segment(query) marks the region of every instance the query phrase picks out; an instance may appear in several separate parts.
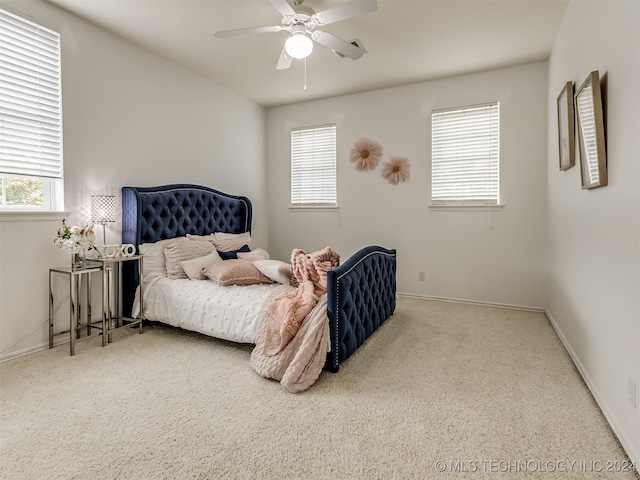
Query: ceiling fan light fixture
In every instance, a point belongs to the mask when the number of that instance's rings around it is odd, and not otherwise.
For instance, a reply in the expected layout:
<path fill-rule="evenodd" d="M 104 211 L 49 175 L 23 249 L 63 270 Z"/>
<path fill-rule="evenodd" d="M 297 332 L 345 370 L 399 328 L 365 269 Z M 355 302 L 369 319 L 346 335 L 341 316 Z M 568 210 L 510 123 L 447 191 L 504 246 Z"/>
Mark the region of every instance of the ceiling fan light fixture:
<path fill-rule="evenodd" d="M 292 58 L 301 59 L 308 57 L 313 52 L 313 41 L 303 32 L 293 32 L 289 38 L 285 41 L 285 49 L 287 54 Z"/>

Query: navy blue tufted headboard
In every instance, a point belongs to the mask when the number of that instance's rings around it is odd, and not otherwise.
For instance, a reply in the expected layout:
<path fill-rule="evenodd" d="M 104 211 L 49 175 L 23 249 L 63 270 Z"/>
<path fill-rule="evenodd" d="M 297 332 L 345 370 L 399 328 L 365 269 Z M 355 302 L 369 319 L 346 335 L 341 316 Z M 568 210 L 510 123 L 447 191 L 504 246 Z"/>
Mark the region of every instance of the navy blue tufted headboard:
<path fill-rule="evenodd" d="M 138 246 L 143 243 L 149 243 L 161 240 L 185 236 L 189 234 L 200 235 L 207 235 L 215 232 L 240 233 L 251 231 L 252 207 L 250 200 L 246 197 L 227 194 L 208 187 L 186 184 L 174 184 L 155 187 L 122 187 L 122 243 Z M 138 272 L 133 262 L 126 262 L 123 266 L 123 310 L 126 317 L 130 314 L 137 284 Z"/>

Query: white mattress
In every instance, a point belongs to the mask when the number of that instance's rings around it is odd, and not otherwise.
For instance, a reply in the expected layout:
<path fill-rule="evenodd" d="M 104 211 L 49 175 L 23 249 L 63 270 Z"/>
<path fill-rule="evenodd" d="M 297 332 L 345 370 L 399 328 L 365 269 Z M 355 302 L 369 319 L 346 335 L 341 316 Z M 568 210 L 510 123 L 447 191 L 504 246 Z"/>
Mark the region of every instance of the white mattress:
<path fill-rule="evenodd" d="M 266 302 L 279 284 L 266 284 L 243 286 L 221 286 L 212 281 L 183 279 L 173 280 L 166 277 L 158 277 L 145 284 L 144 297 L 145 308 L 144 317 L 149 320 L 153 320 L 218 338 L 241 343 L 255 343 L 257 323 L 261 311 Z M 139 302 L 136 294 L 134 313 L 139 312 Z"/>

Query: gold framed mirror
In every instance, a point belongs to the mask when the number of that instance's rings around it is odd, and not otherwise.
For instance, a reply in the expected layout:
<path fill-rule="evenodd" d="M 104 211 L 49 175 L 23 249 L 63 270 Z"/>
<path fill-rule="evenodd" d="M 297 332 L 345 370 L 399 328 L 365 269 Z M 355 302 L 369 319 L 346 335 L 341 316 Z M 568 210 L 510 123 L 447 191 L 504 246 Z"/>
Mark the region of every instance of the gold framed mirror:
<path fill-rule="evenodd" d="M 575 165 L 575 138 L 574 115 L 574 83 L 571 81 L 566 83 L 557 98 L 558 131 L 559 151 L 559 166 L 560 170 L 565 170 Z"/>
<path fill-rule="evenodd" d="M 575 94 L 575 106 L 577 119 L 582 185 L 583 190 L 604 186 L 608 184 L 603 112 L 599 75 L 599 71 L 592 71 Z"/>

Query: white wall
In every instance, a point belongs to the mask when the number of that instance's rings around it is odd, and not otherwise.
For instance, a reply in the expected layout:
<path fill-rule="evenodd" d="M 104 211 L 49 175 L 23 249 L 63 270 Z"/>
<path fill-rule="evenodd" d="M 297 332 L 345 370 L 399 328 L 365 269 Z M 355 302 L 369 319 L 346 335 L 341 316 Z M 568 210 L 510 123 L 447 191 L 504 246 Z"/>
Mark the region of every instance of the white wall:
<path fill-rule="evenodd" d="M 550 236 L 550 276 L 548 310 L 553 322 L 603 411 L 627 451 L 636 462 L 640 462 L 640 402 L 635 409 L 629 404 L 627 390 L 629 377 L 640 383 L 640 47 L 640 3 L 612 1 L 601 2 L 571 1 L 550 57 L 548 108 L 548 152 L 547 171 Z M 572 81 L 579 87 L 592 70 L 599 70 L 605 104 L 607 154 L 608 158 L 608 186 L 592 190 L 581 190 L 579 157 L 575 167 L 563 172 L 558 169 L 556 98 L 565 82 Z"/>
<path fill-rule="evenodd" d="M 231 193 L 248 195 L 254 202 L 253 234 L 257 245 L 267 245 L 267 228 L 265 162 L 265 110 L 255 104 L 69 14 L 41 1 L 15 1 L 2 4 L 61 30 L 62 39 L 64 140 L 65 204 L 70 224 L 89 223 L 89 195 L 96 193 L 116 194 L 119 199 L 122 185 L 148 186 L 169 183 L 194 183 L 208 185 Z M 70 263 L 69 255 L 55 248 L 52 242 L 63 215 L 50 216 L 44 221 L 31 221 L 25 216 L 15 223 L 0 215 L 0 358 L 6 358 L 41 346 L 47 343 L 48 292 L 47 273 L 49 267 Z M 120 221 L 108 226 L 107 243 L 120 243 Z"/>
<path fill-rule="evenodd" d="M 398 291 L 402 293 L 541 308 L 545 307 L 545 272 L 547 264 L 546 197 L 546 181 L 547 62 L 527 65 L 354 95 L 269 109 L 267 113 L 267 173 L 270 223 L 269 240 L 270 250 L 274 256 L 285 260 L 295 246 L 310 251 L 331 245 L 345 258 L 363 246 L 377 244 L 398 250 Z M 433 211 L 428 209 L 430 196 L 431 110 L 497 101 L 501 103 L 501 175 L 503 211 Z M 290 212 L 290 128 L 337 123 L 339 212 Z M 391 155 L 408 157 L 411 167 L 411 181 L 395 186 L 389 184 L 380 176 L 380 169 L 366 173 L 356 172 L 349 160 L 349 151 L 354 142 L 364 136 L 378 141 L 384 149 L 384 161 Z M 417 281 L 420 271 L 426 273 L 426 281 Z"/>

